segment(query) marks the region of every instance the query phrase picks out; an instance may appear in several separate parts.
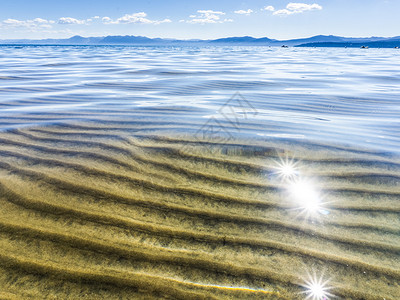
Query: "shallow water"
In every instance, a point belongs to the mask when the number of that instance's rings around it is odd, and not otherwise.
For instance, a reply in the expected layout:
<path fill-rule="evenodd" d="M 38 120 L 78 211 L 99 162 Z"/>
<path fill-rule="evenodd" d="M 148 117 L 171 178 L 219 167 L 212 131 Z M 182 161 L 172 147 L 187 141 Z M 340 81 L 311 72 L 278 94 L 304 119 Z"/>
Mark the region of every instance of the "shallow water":
<path fill-rule="evenodd" d="M 400 72 L 399 51 L 392 49 L 320 49 L 220 47 L 201 48 L 155 47 L 1 46 L 0 55 L 0 298 L 11 299 L 327 299 L 400 299 Z"/>
<path fill-rule="evenodd" d="M 28 125 L 95 120 L 98 113 L 107 113 L 109 119 L 168 124 L 172 129 L 194 133 L 209 129 L 201 127 L 210 120 L 218 120 L 220 128 L 234 136 L 242 134 L 254 136 L 302 139 L 326 143 L 349 144 L 356 147 L 363 147 L 384 151 L 399 151 L 400 147 L 400 52 L 396 49 L 321 49 L 249 47 L 211 47 L 207 48 L 177 47 L 128 47 L 106 46 L 97 47 L 33 46 L 22 47 L 2 46 L 0 50 L 0 128 L 10 128 Z M 246 101 L 228 100 L 239 93 Z M 224 115 L 219 109 L 227 104 Z"/>

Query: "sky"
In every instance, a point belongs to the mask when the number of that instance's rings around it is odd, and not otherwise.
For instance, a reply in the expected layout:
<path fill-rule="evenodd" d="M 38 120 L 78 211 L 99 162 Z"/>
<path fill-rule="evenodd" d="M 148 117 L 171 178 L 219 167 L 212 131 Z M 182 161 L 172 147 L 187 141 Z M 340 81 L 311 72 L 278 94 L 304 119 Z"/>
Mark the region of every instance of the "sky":
<path fill-rule="evenodd" d="M 137 1 L 131 0 L 0 0 L 0 39 L 19 39 L 66 38 L 76 35 L 87 36 L 131 35 L 152 37 L 189 39 L 210 39 L 233 36 L 267 37 L 277 39 L 286 39 L 306 37 L 322 34 L 327 35 L 337 35 L 349 37 L 390 36 L 400 36 L 400 27 L 398 23 L 400 12 L 400 0 L 321 0 L 307 1 L 255 0 L 251 1 L 231 0 L 174 1 L 168 0 Z"/>

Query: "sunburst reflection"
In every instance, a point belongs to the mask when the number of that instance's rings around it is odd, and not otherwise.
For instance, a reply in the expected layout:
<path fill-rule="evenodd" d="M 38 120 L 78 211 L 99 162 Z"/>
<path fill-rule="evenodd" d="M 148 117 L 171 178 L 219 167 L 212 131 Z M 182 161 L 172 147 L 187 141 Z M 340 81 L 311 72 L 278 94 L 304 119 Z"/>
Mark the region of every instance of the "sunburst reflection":
<path fill-rule="evenodd" d="M 291 197 L 296 203 L 300 208 L 311 214 L 318 212 L 321 208 L 321 198 L 320 194 L 317 190 L 314 183 L 310 180 L 300 179 L 289 183 L 287 188 Z"/>
<path fill-rule="evenodd" d="M 324 202 L 324 195 L 318 187 L 317 181 L 315 178 L 311 179 L 302 171 L 299 165 L 300 160 L 295 160 L 295 158 L 283 157 L 279 156 L 279 161 L 275 161 L 275 166 L 271 168 L 275 170 L 273 174 L 279 178 L 280 182 L 279 184 L 281 188 L 286 191 L 286 197 L 292 202 L 294 209 L 298 211 L 301 216 L 305 215 L 306 219 L 315 219 L 320 217 L 320 215 L 326 215 L 330 212 L 325 208 L 326 202 Z"/>
<path fill-rule="evenodd" d="M 306 290 L 302 292 L 302 293 L 307 295 L 305 299 L 320 300 L 329 300 L 334 298 L 335 297 L 332 293 L 328 292 L 334 287 L 329 286 L 329 279 L 325 280 L 323 275 L 318 278 L 317 277 L 315 273 L 314 273 L 312 277 L 309 273 L 308 278 L 302 285 Z"/>
<path fill-rule="evenodd" d="M 329 213 L 326 207 L 327 203 L 324 200 L 325 196 L 318 187 L 318 184 L 313 180 L 305 178 L 299 178 L 299 179 L 288 182 L 286 186 L 287 195 L 294 206 L 294 209 L 298 211 L 298 217 L 302 216 L 307 219 L 311 219 L 315 220 L 321 217 L 321 215 L 328 215 Z"/>
<path fill-rule="evenodd" d="M 276 163 L 276 167 L 272 167 L 277 171 L 274 172 L 278 177 L 281 181 L 286 182 L 294 179 L 299 175 L 298 162 L 294 160 L 294 158 L 289 159 L 288 157 L 285 158 L 279 157 L 280 161 Z"/>

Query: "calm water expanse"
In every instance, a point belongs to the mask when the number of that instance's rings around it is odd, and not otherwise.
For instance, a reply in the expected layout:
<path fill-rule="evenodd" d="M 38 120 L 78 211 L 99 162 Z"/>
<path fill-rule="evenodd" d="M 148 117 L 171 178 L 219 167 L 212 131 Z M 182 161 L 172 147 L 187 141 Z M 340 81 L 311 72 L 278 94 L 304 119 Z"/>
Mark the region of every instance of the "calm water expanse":
<path fill-rule="evenodd" d="M 400 300 L 400 53 L 398 49 L 326 49 L 246 47 L 0 46 L 0 299 L 230 299 Z"/>
<path fill-rule="evenodd" d="M 202 124 L 216 120 L 226 134 L 285 138 L 343 144 L 385 151 L 400 151 L 400 52 L 396 49 L 319 49 L 251 47 L 131 47 L 108 46 L 94 47 L 70 46 L 26 46 L 22 47 L 2 46 L 0 50 L 0 128 L 4 129 L 42 124 L 93 120 L 98 112 L 110 113 L 110 122 L 114 112 L 135 111 L 134 121 L 128 114 L 113 117 L 138 122 L 168 122 L 170 129 L 195 133 L 205 129 Z M 247 102 L 231 101 L 224 114 L 219 110 L 237 91 Z M 235 107 L 236 118 L 232 128 L 233 113 L 231 107 Z M 246 116 L 241 106 L 246 106 Z"/>

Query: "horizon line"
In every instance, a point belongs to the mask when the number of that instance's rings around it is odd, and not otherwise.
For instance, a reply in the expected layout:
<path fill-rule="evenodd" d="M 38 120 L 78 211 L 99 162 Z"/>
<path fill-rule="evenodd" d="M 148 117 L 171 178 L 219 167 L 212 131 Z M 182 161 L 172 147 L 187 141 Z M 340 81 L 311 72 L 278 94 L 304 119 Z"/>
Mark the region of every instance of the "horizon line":
<path fill-rule="evenodd" d="M 77 34 L 73 35 L 69 37 L 64 37 L 33 38 L 12 38 L 0 39 L 1 41 L 14 40 L 38 40 L 36 41 L 54 39 L 64 40 L 74 38 L 72 37 L 93 38 L 118 37 L 141 37 L 151 39 L 177 40 L 184 41 L 195 41 L 193 40 L 202 41 L 209 41 L 221 39 L 232 38 L 242 38 L 247 37 L 257 39 L 267 38 L 271 40 L 280 41 L 287 41 L 300 39 L 304 39 L 321 36 L 329 37 L 350 38 L 358 39 L 381 38 L 391 38 L 400 37 L 400 32 L 399 35 L 391 36 L 345 36 L 330 34 L 320 34 L 308 36 L 292 38 L 281 39 L 275 38 L 269 38 L 268 36 L 264 36 L 258 37 L 249 35 L 235 36 L 227 36 L 214 38 L 210 39 L 194 38 L 185 38 L 163 37 L 153 37 L 142 35 L 110 35 L 94 36 L 96 35 L 90 36 L 84 36 Z"/>

